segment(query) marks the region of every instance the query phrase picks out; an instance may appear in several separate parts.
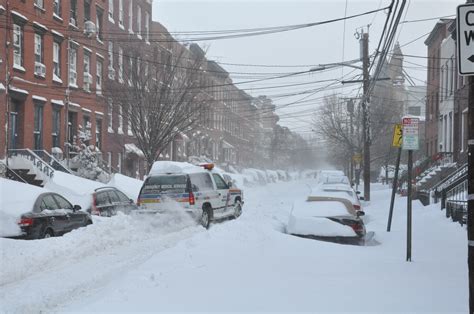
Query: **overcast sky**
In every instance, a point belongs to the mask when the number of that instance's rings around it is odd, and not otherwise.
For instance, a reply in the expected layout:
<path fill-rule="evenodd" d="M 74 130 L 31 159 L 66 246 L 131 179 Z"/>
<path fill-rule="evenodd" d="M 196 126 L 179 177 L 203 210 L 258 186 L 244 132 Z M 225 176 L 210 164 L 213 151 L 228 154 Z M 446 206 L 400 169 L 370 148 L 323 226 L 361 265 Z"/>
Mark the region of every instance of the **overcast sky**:
<path fill-rule="evenodd" d="M 360 86 L 356 84 L 342 86 L 336 83 L 330 88 L 325 86 L 334 82 L 316 82 L 323 80 L 340 79 L 343 75 L 349 80 L 361 72 L 348 67 L 288 78 L 249 83 L 244 82 L 260 78 L 310 69 L 312 65 L 337 62 L 359 58 L 359 44 L 354 35 L 359 28 L 369 26 L 370 45 L 369 49 L 372 54 L 376 48 L 387 13 L 383 11 L 377 13 L 339 22 L 286 32 L 259 36 L 196 42 L 208 49 L 208 59 L 240 65 L 221 65 L 232 74 L 230 75 L 240 88 L 255 96 L 263 94 L 273 97 L 281 119 L 279 123 L 303 134 L 309 134 L 311 130 L 311 113 L 320 103 L 323 96 L 336 92 L 343 93 L 348 96 L 355 93 Z M 203 1 L 155 0 L 153 4 L 153 19 L 162 23 L 171 32 L 228 30 L 289 25 L 314 22 L 354 15 L 368 11 L 389 6 L 390 0 L 355 1 L 351 0 L 298 1 L 292 0 L 281 1 L 270 0 L 248 1 L 231 0 Z M 408 0 L 406 9 L 402 20 L 408 21 L 452 15 L 456 14 L 456 6 L 466 1 L 449 0 L 439 1 Z M 437 20 L 400 24 L 397 39 L 404 54 L 426 56 L 425 36 L 405 46 L 404 45 L 432 30 Z M 426 75 L 426 59 L 405 57 L 405 68 L 417 84 L 423 85 Z M 321 88 L 321 92 L 289 97 L 282 97 L 287 93 L 295 93 L 317 88 Z M 289 66 L 304 65 L 301 67 L 261 67 L 256 65 L 282 65 Z M 189 35 L 175 34 L 178 39 L 190 39 Z M 308 102 L 292 103 L 307 97 Z M 301 84 L 294 86 L 281 85 Z"/>

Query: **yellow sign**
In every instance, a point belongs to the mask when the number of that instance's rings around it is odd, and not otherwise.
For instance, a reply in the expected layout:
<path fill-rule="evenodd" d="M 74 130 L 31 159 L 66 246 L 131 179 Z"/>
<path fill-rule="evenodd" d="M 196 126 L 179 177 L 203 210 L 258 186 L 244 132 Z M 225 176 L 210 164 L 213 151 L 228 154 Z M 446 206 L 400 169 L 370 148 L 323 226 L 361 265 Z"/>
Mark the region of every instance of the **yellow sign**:
<path fill-rule="evenodd" d="M 403 137 L 402 126 L 401 124 L 396 124 L 394 128 L 394 130 L 392 144 L 393 147 L 401 147 L 403 140 L 402 142 Z"/>
<path fill-rule="evenodd" d="M 362 160 L 362 155 L 359 153 L 355 153 L 353 156 L 353 161 L 356 163 L 360 163 Z"/>

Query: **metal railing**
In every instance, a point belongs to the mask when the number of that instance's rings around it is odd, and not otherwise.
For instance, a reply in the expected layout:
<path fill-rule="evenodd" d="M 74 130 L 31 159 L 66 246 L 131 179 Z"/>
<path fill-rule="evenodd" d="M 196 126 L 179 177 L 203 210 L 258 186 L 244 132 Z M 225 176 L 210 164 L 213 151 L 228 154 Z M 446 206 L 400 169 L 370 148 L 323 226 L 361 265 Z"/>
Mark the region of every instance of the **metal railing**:
<path fill-rule="evenodd" d="M 451 217 L 453 221 L 458 222 L 462 225 L 466 223 L 467 219 L 467 189 L 468 187 L 467 174 L 460 181 L 455 183 L 446 193 L 446 197 L 444 201 L 446 210 L 446 216 Z"/>
<path fill-rule="evenodd" d="M 46 162 L 53 168 L 56 170 L 71 174 L 72 172 L 66 167 L 56 158 L 55 157 L 44 150 L 33 150 L 33 152 L 43 159 Z"/>
<path fill-rule="evenodd" d="M 450 176 L 439 182 L 430 189 L 434 190 L 436 194 L 436 192 L 440 192 L 448 187 L 455 181 L 466 174 L 468 170 L 468 166 L 467 163 L 460 167 Z"/>
<path fill-rule="evenodd" d="M 24 179 L 16 172 L 12 169 L 7 166 L 3 161 L 0 161 L 0 177 L 3 177 L 29 184 L 28 183 L 25 179 Z"/>
<path fill-rule="evenodd" d="M 11 158 L 16 156 L 20 156 L 28 160 L 32 163 L 34 167 L 43 173 L 51 179 L 54 175 L 54 168 L 52 167 L 31 150 L 29 149 L 12 149 L 8 150 L 8 158 Z"/>

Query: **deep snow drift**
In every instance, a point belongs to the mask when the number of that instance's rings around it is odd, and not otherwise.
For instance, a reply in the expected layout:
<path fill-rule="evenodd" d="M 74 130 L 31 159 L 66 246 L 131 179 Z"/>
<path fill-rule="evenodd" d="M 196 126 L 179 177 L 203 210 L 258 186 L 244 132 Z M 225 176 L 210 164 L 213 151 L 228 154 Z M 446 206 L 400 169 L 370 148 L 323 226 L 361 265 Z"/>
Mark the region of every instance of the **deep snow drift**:
<path fill-rule="evenodd" d="M 371 204 L 365 208 L 367 230 L 376 232 L 376 238 L 380 245 L 360 247 L 323 242 L 294 237 L 284 233 L 293 201 L 305 198 L 309 192 L 307 181 L 272 184 L 245 190 L 244 214 L 238 219 L 215 224 L 207 232 L 186 215 L 175 212 L 163 217 L 134 217 L 121 215 L 111 218 L 94 219 L 94 224 L 61 237 L 35 241 L 20 241 L 1 239 L 0 302 L 3 311 L 21 312 L 58 311 L 90 312 L 95 311 L 123 311 L 127 312 L 150 311 L 274 311 L 415 312 L 468 312 L 467 239 L 465 229 L 448 221 L 437 205 L 424 207 L 416 201 L 413 211 L 413 263 L 405 262 L 406 198 L 397 198 L 391 234 L 385 232 L 390 194 L 390 190 L 378 185 L 373 186 Z"/>

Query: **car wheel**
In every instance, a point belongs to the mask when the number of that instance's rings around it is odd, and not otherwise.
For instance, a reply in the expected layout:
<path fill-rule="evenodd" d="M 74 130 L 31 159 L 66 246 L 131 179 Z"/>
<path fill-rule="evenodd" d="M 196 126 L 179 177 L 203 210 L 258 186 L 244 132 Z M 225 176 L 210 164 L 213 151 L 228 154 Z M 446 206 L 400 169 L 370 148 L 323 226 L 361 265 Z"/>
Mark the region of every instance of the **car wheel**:
<path fill-rule="evenodd" d="M 93 224 L 92 220 L 87 220 L 86 222 L 86 226 Z"/>
<path fill-rule="evenodd" d="M 242 213 L 242 204 L 240 200 L 237 200 L 234 204 L 234 218 L 239 218 Z"/>
<path fill-rule="evenodd" d="M 207 206 L 203 208 L 202 213 L 201 219 L 200 222 L 203 227 L 207 229 L 209 229 L 210 225 L 211 217 L 211 208 Z"/>
<path fill-rule="evenodd" d="M 49 228 L 47 228 L 44 232 L 41 238 L 44 239 L 49 238 L 54 236 L 54 235 L 53 231 Z"/>

